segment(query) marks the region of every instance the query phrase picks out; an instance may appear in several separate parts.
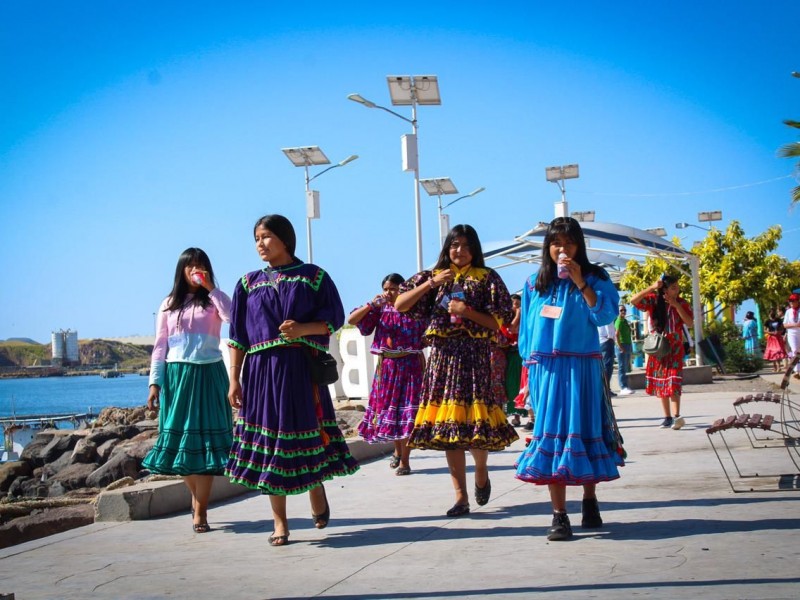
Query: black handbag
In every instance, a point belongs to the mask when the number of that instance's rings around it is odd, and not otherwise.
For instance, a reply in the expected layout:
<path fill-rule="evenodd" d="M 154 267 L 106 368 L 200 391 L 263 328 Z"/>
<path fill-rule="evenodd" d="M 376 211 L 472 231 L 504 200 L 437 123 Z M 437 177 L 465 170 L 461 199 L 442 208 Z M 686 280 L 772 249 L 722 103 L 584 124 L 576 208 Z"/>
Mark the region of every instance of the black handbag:
<path fill-rule="evenodd" d="M 338 366 L 336 360 L 332 355 L 326 352 L 318 350 L 313 350 L 306 346 L 304 348 L 308 361 L 310 372 L 312 382 L 319 385 L 329 385 L 334 383 L 339 379 Z"/>

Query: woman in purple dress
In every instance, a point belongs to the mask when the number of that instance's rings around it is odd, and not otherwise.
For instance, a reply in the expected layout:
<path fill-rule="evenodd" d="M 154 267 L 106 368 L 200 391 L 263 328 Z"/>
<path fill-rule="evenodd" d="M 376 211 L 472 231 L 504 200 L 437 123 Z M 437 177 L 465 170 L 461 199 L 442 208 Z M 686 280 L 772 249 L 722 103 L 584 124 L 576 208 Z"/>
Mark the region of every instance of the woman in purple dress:
<path fill-rule="evenodd" d="M 356 326 L 363 335 L 374 333 L 371 352 L 379 357 L 366 411 L 357 431 L 367 443 L 394 441 L 394 452 L 389 466 L 396 470 L 396 475 L 407 475 L 411 473 L 407 440 L 412 430 L 421 392 L 424 359 L 422 340 L 425 324 L 397 311 L 393 305 L 404 278 L 395 272 L 384 278 L 382 285 L 383 293 L 364 305 L 352 311 L 348 323 Z"/>
<path fill-rule="evenodd" d="M 410 448 L 445 450 L 456 502 L 446 513 L 450 517 L 469 515 L 470 509 L 466 478 L 465 450 L 469 450 L 475 462 L 475 498 L 478 505 L 485 505 L 490 500 L 491 486 L 488 470 L 488 452 L 503 449 L 519 438 L 504 413 L 505 396 L 495 394 L 492 386 L 490 359 L 492 336 L 504 323 L 510 323 L 513 317 L 511 299 L 505 284 L 495 271 L 485 266 L 479 237 L 470 225 L 457 225 L 448 234 L 434 269 L 420 272 L 402 284 L 395 305 L 398 310 L 425 321 L 425 339 L 432 349 L 423 380 L 422 396 L 409 443 Z"/>
<path fill-rule="evenodd" d="M 358 467 L 337 425 L 332 401 L 327 386 L 312 383 L 308 355 L 327 350 L 329 338 L 344 323 L 344 312 L 336 286 L 326 272 L 316 265 L 304 263 L 294 256 L 296 237 L 291 223 L 282 215 L 269 215 L 259 219 L 254 228 L 256 248 L 260 256 L 270 266 L 246 275 L 237 283 L 232 302 L 229 346 L 231 355 L 229 401 L 238 412 L 234 430 L 234 439 L 225 473 L 232 481 L 269 495 L 274 519 L 274 531 L 268 540 L 273 547 L 289 544 L 289 532 L 286 511 L 286 496 L 309 492 L 313 522 L 318 529 L 326 527 L 331 515 L 323 484 L 328 479 L 354 473 Z"/>

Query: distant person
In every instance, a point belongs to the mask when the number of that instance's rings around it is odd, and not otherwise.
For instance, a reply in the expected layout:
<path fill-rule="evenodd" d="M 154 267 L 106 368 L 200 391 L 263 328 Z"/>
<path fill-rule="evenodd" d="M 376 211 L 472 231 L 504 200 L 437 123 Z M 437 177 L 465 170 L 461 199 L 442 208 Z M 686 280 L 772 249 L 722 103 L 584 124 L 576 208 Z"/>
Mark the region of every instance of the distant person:
<path fill-rule="evenodd" d="M 151 359 L 148 409 L 159 407 L 159 434 L 154 446 L 143 461 L 143 466 L 154 474 L 181 475 L 192 496 L 193 531 L 204 534 L 210 530 L 207 517 L 208 506 L 214 475 L 223 475 L 232 440 L 232 415 L 227 400 L 228 377 L 226 373 L 220 348 L 221 323 L 230 319 L 231 299 L 217 287 L 211 263 L 205 252 L 198 248 L 188 248 L 180 256 L 177 262 L 172 290 L 159 307 L 156 319 L 156 337 Z"/>
<path fill-rule="evenodd" d="M 502 325 L 500 331 L 508 341 L 507 362 L 505 376 L 505 389 L 507 401 L 506 412 L 512 416 L 511 424 L 516 427 L 522 426 L 520 418 L 521 411 L 515 404 L 515 400 L 519 392 L 522 364 L 518 349 L 518 337 L 521 308 L 521 296 L 517 294 L 511 294 L 512 305 L 514 316 L 511 323 Z"/>
<path fill-rule="evenodd" d="M 396 310 L 394 303 L 404 278 L 396 273 L 391 273 L 382 280 L 382 292 L 364 305 L 351 312 L 347 323 L 356 326 L 363 335 L 374 333 L 371 352 L 379 357 L 364 417 L 357 430 L 366 443 L 393 442 L 394 451 L 389 464 L 397 476 L 403 476 L 411 473 L 407 440 L 413 428 L 420 397 L 425 359 L 423 353 L 422 335 L 426 324 Z"/>
<path fill-rule="evenodd" d="M 786 333 L 786 338 L 790 351 L 789 360 L 791 360 L 800 353 L 800 296 L 793 292 L 789 297 L 789 306 L 785 311 L 783 323 Z M 793 378 L 800 379 L 800 361 L 794 368 Z"/>
<path fill-rule="evenodd" d="M 271 546 L 286 546 L 290 535 L 286 509 L 286 496 L 309 492 L 313 524 L 319 530 L 329 524 L 330 508 L 322 482 L 353 473 L 360 467 L 351 453 L 338 426 L 328 386 L 313 381 L 310 363 L 319 352 L 328 350 L 330 337 L 344 324 L 344 312 L 336 286 L 326 271 L 316 265 L 305 263 L 295 257 L 296 236 L 292 224 L 283 216 L 274 214 L 262 217 L 256 222 L 253 232 L 256 251 L 268 267 L 246 274 L 236 285 L 232 303 L 229 343 L 231 355 L 229 401 L 238 412 L 226 474 L 233 482 L 268 495 L 272 509 L 274 530 L 267 540 Z"/>
<path fill-rule="evenodd" d="M 742 338 L 744 341 L 744 351 L 751 356 L 755 356 L 756 350 L 758 346 L 758 324 L 756 321 L 756 317 L 752 310 L 748 310 L 744 317 L 744 321 L 742 323 Z"/>
<path fill-rule="evenodd" d="M 466 482 L 466 450 L 470 451 L 475 462 L 475 498 L 478 505 L 488 504 L 491 493 L 488 465 L 488 451 L 502 450 L 519 438 L 503 411 L 506 398 L 493 395 L 490 373 L 491 335 L 503 324 L 513 320 L 512 304 L 505 283 L 494 270 L 486 267 L 478 234 L 470 225 L 455 225 L 447 235 L 436 264 L 432 270 L 424 270 L 403 283 L 395 303 L 396 309 L 424 321 L 426 326 L 425 338 L 431 350 L 423 381 L 422 396 L 409 444 L 412 448 L 445 450 L 456 503 L 445 513 L 452 518 L 470 514 L 469 494 Z"/>
<path fill-rule="evenodd" d="M 691 307 L 680 295 L 680 289 L 677 278 L 664 275 L 654 283 L 632 297 L 629 302 L 640 310 L 649 312 L 651 330 L 663 334 L 667 338 L 669 345 L 669 352 L 661 358 L 656 358 L 652 355 L 647 355 L 646 376 L 646 394 L 660 397 L 664 416 L 660 427 L 680 430 L 686 422 L 680 414 L 684 349 L 683 326 L 693 327 L 693 319 Z"/>
<path fill-rule="evenodd" d="M 540 270 L 529 277 L 523 289 L 522 310 L 519 345 L 524 364 L 529 368 L 530 395 L 536 417 L 530 443 L 517 460 L 516 477 L 522 481 L 548 486 L 553 515 L 551 527 L 547 531 L 547 540 L 559 541 L 571 538 L 573 533 L 566 505 L 566 486 L 583 486 L 582 528 L 600 528 L 603 523 L 596 494 L 596 484 L 619 478 L 618 466 L 623 464 L 618 435 L 603 381 L 605 374 L 599 345 L 598 328 L 614 321 L 620 296 L 606 271 L 588 260 L 584 235 L 579 223 L 571 217 L 557 217 L 548 225 L 543 244 Z"/>
<path fill-rule="evenodd" d="M 778 372 L 782 370 L 784 361 L 788 355 L 785 349 L 785 331 L 782 319 L 778 318 L 778 312 L 774 309 L 769 312 L 768 319 L 764 324 L 764 330 L 766 338 L 766 348 L 764 354 L 764 360 L 772 362 L 774 372 Z"/>
<path fill-rule="evenodd" d="M 615 356 L 615 347 L 616 333 L 613 322 L 597 327 L 598 332 L 601 356 L 602 356 L 604 378 L 610 394 L 615 397 L 617 395 L 610 390 L 610 383 L 613 372 Z"/>
<path fill-rule="evenodd" d="M 618 316 L 614 322 L 615 336 L 615 348 L 618 372 L 618 383 L 620 390 L 619 395 L 630 395 L 634 393 L 628 386 L 628 375 L 632 353 L 632 335 L 630 323 L 626 320 L 626 306 L 620 306 Z"/>

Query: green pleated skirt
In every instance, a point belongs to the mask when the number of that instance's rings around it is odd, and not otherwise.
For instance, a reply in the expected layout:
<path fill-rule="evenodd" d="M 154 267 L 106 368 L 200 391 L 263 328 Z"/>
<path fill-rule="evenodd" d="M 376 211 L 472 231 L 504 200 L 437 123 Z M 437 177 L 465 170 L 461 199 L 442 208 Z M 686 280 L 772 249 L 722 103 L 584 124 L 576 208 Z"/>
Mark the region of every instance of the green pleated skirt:
<path fill-rule="evenodd" d="M 227 396 L 229 382 L 223 361 L 208 364 L 168 363 L 160 396 L 159 425 L 159 435 L 153 448 L 143 461 L 143 467 L 154 473 L 174 475 L 222 475 L 226 465 L 232 443 L 232 415 Z"/>

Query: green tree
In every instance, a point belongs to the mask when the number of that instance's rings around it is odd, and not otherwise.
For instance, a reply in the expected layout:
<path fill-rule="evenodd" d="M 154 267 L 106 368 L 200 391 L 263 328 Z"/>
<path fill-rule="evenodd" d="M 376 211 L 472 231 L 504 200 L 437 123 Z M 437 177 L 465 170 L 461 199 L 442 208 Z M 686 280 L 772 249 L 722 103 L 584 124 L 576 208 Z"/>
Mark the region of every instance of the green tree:
<path fill-rule="evenodd" d="M 800 278 L 800 261 L 789 262 L 783 257 L 774 254 L 782 235 L 781 227 L 777 225 L 752 238 L 747 239 L 738 221 L 732 221 L 724 231 L 713 227 L 703 240 L 690 251 L 700 259 L 699 280 L 701 300 L 709 309 L 710 317 L 715 318 L 722 309 L 738 305 L 749 299 L 754 299 L 761 309 L 768 309 L 785 300 L 794 285 Z M 691 301 L 691 286 L 688 263 L 677 260 L 670 261 L 657 257 L 649 257 L 642 263 L 630 261 L 620 281 L 620 289 L 632 292 L 640 290 L 655 281 L 662 272 L 678 277 L 685 298 Z M 674 238 L 673 243 L 680 245 L 678 240 Z"/>
<path fill-rule="evenodd" d="M 783 145 L 778 151 L 778 155 L 781 157 L 793 159 L 800 159 L 800 142 L 793 142 Z M 800 185 L 793 188 L 791 192 L 792 198 L 792 205 L 800 204 Z M 784 124 L 793 128 L 800 129 L 800 121 L 790 120 L 784 120 Z M 800 175 L 800 162 L 799 160 L 795 167 L 795 173 Z M 800 72 L 794 72 L 791 74 L 795 77 L 800 78 Z"/>

